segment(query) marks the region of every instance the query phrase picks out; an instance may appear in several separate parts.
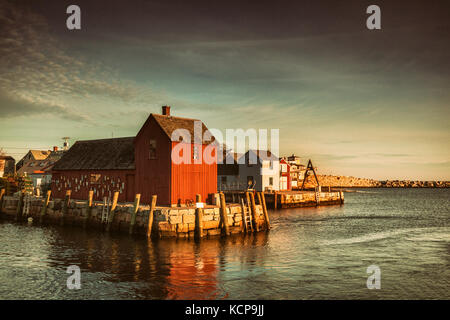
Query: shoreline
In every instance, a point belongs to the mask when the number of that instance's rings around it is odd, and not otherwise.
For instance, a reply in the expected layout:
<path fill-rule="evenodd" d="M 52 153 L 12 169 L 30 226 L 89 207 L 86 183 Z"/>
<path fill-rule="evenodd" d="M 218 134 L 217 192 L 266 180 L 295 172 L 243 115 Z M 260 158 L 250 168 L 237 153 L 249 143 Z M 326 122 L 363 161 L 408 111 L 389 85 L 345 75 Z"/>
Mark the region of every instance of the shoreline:
<path fill-rule="evenodd" d="M 321 186 L 325 187 L 340 188 L 450 188 L 450 181 L 440 180 L 431 180 L 427 181 L 413 180 L 379 180 L 364 178 L 359 178 L 351 176 L 318 175 L 318 179 Z M 305 184 L 305 188 L 313 188 L 317 185 L 313 177 L 309 175 Z"/>
<path fill-rule="evenodd" d="M 450 186 L 432 186 L 434 187 L 426 186 L 421 187 L 403 186 L 330 186 L 333 188 L 337 188 L 356 189 L 362 188 L 379 189 L 446 189 L 450 188 Z"/>

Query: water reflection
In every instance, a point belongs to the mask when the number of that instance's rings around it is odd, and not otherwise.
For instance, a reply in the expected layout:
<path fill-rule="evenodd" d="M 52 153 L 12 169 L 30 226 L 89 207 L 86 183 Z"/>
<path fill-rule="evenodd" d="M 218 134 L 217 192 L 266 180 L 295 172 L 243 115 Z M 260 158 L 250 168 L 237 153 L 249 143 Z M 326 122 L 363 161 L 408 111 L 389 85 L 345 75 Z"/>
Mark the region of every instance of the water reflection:
<path fill-rule="evenodd" d="M 57 228 L 53 231 L 58 235 L 51 238 L 46 248 L 50 267 L 66 267 L 72 264 L 80 265 L 82 272 L 102 274 L 107 281 L 125 283 L 145 283 L 145 286 L 135 286 L 132 295 L 138 297 L 165 299 L 225 299 L 229 297 L 229 293 L 220 284 L 223 280 L 219 274 L 228 271 L 246 269 L 246 273 L 251 273 L 265 264 L 265 251 L 251 249 L 267 247 L 269 234 L 265 232 L 253 235 L 237 235 L 225 238 L 205 239 L 198 241 L 191 241 L 183 239 L 168 239 L 156 241 L 149 241 L 145 239 L 120 235 L 99 234 L 94 231 L 81 231 L 77 229 L 61 229 Z"/>
<path fill-rule="evenodd" d="M 198 242 L 181 239 L 150 241 L 144 238 L 104 233 L 76 228 L 44 227 L 0 222 L 0 299 L 268 299 L 334 299 L 357 298 L 363 299 L 382 298 L 390 299 L 405 298 L 450 298 L 449 238 L 450 190 L 387 190 L 375 193 L 346 195 L 345 206 L 283 210 L 270 213 L 272 229 L 268 234 L 264 232 L 253 235 L 237 235 L 225 238 L 203 239 Z M 380 265 L 383 273 L 382 291 L 366 290 L 366 267 L 373 263 Z M 74 264 L 80 266 L 82 271 L 82 290 L 70 290 L 66 289 L 67 267 Z"/>

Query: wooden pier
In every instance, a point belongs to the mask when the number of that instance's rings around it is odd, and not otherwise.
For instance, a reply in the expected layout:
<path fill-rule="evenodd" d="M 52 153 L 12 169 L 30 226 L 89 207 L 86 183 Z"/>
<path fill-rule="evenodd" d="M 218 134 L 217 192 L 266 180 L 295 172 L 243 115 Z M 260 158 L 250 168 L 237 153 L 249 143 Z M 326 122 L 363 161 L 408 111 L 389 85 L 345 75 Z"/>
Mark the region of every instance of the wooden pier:
<path fill-rule="evenodd" d="M 196 203 L 192 206 L 173 207 L 163 206 L 157 206 L 157 195 L 153 196 L 150 206 L 140 204 L 141 194 L 136 195 L 134 203 L 118 203 L 118 193 L 113 194 L 112 201 L 93 201 L 92 192 L 86 200 L 71 200 L 71 193 L 68 189 L 64 199 L 52 199 L 50 190 L 44 197 L 36 197 L 28 194 L 20 193 L 15 196 L 6 196 L 0 189 L 0 218 L 14 220 L 18 222 L 31 222 L 35 224 L 51 224 L 65 226 L 74 226 L 82 228 L 92 228 L 108 232 L 118 232 L 130 234 L 140 234 L 144 236 L 155 238 L 167 238 L 171 237 L 191 239 L 218 236 L 226 236 L 239 233 L 250 233 L 260 231 L 268 231 L 270 227 L 269 218 L 262 193 L 256 194 L 256 202 L 254 193 L 244 193 L 244 197 L 240 203 L 227 203 L 225 195 L 221 193 L 212 195 L 213 204 L 201 203 L 201 196 L 197 194 Z"/>
<path fill-rule="evenodd" d="M 314 190 L 298 191 L 286 191 L 264 192 L 264 199 L 266 204 L 266 208 L 273 209 L 295 208 L 302 207 L 311 207 L 327 205 L 340 205 L 344 203 L 344 192 L 339 190 L 333 191 L 329 187 L 327 191 L 322 191 L 320 187 Z M 234 203 L 238 203 L 245 196 L 245 192 L 241 191 L 224 191 L 227 201 Z"/>

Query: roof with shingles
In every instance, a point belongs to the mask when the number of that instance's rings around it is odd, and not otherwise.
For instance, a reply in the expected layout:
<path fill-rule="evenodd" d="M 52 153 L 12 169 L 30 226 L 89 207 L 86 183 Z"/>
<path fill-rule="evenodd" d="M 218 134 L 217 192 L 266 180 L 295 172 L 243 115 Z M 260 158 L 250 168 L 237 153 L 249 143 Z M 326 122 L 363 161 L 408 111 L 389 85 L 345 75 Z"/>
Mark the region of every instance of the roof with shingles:
<path fill-rule="evenodd" d="M 124 138 L 119 138 L 92 140 L 77 141 L 53 167 L 52 170 L 111 170 L 120 169 L 122 170 L 135 169 L 134 148 L 134 139 L 137 137 L 126 137 Z M 216 140 L 212 135 L 211 140 L 204 139 L 207 128 L 201 120 L 154 114 L 150 114 L 146 123 L 152 118 L 154 119 L 169 139 L 172 140 L 172 135 L 176 129 L 184 129 L 179 132 L 182 137 L 184 142 L 194 142 L 194 129 L 196 120 L 201 125 L 202 143 L 207 144 Z M 144 123 L 137 136 L 139 135 L 145 125 Z M 186 136 L 186 131 L 191 137 Z"/>
<path fill-rule="evenodd" d="M 122 170 L 135 169 L 134 156 L 134 137 L 125 137 L 121 138 L 103 139 L 78 141 L 66 152 L 60 160 L 56 162 L 52 169 L 53 170 L 114 170 L 118 169 Z"/>
<path fill-rule="evenodd" d="M 35 160 L 43 160 L 47 158 L 51 153 L 51 151 L 49 150 L 29 150 L 30 154 L 31 153 Z"/>
<path fill-rule="evenodd" d="M 237 160 L 239 164 L 248 164 L 250 161 L 250 159 L 252 163 L 254 160 L 258 160 L 258 163 L 265 160 L 278 161 L 280 161 L 279 160 L 278 156 L 277 156 L 270 151 L 266 150 L 249 150 Z"/>
<path fill-rule="evenodd" d="M 215 139 L 212 135 L 210 140 L 205 139 L 205 132 L 209 130 L 201 120 L 195 119 L 178 117 L 156 114 L 151 113 L 148 119 L 153 118 L 158 124 L 166 135 L 171 141 L 180 141 L 178 140 L 173 140 L 172 136 L 175 130 L 180 129 L 185 129 L 178 132 L 183 138 L 183 142 L 190 142 L 194 143 L 194 132 L 195 122 L 197 122 L 201 125 L 202 143 L 207 144 L 214 142 Z M 186 131 L 189 133 L 190 137 L 185 135 Z"/>

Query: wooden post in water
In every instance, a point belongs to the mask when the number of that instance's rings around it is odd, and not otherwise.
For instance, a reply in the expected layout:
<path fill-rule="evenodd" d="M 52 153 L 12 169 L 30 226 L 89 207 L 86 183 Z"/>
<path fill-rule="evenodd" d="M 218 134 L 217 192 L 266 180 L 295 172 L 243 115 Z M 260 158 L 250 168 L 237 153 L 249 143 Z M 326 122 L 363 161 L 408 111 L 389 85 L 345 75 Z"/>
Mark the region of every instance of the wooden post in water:
<path fill-rule="evenodd" d="M 113 196 L 113 201 L 110 210 L 108 214 L 108 222 L 105 230 L 109 232 L 111 230 L 111 226 L 113 222 L 115 214 L 115 210 L 116 210 L 119 193 L 120 192 L 116 191 Z"/>
<path fill-rule="evenodd" d="M 225 235 L 228 235 L 229 233 L 228 221 L 227 210 L 226 206 L 225 195 L 222 193 L 220 193 L 220 211 L 222 223 L 222 233 L 225 233 Z"/>
<path fill-rule="evenodd" d="M 66 190 L 66 193 L 65 198 L 63 204 L 62 210 L 62 214 L 60 222 L 61 225 L 64 225 L 65 221 L 65 217 L 67 214 L 70 203 L 71 190 Z"/>
<path fill-rule="evenodd" d="M 277 196 L 278 194 L 276 190 L 274 193 L 274 209 L 277 210 Z"/>
<path fill-rule="evenodd" d="M 131 216 L 129 228 L 129 233 L 130 235 L 134 233 L 134 227 L 136 219 L 136 217 L 139 207 L 141 194 L 136 194 L 132 213 L 131 212 Z"/>
<path fill-rule="evenodd" d="M 260 197 L 262 201 L 262 207 L 265 218 L 266 226 L 266 230 L 270 230 L 270 223 L 268 214 L 266 205 L 264 192 L 260 192 Z"/>
<path fill-rule="evenodd" d="M 16 215 L 15 219 L 16 221 L 20 221 L 22 214 L 23 201 L 24 197 L 24 194 L 21 190 L 19 193 L 19 197 L 18 204 L 16 210 Z"/>
<path fill-rule="evenodd" d="M 90 190 L 88 194 L 88 198 L 86 204 L 86 216 L 83 223 L 83 227 L 86 228 L 87 224 L 89 221 L 91 217 L 92 212 L 93 194 L 93 190 Z"/>
<path fill-rule="evenodd" d="M 0 212 L 2 211 L 3 205 L 3 199 L 5 194 L 5 190 L 3 187 L 0 191 Z"/>
<path fill-rule="evenodd" d="M 154 212 L 156 205 L 157 199 L 157 195 L 153 195 L 150 209 L 149 213 L 148 222 L 147 233 L 147 237 L 151 238 L 153 223 Z"/>
<path fill-rule="evenodd" d="M 321 190 L 320 187 L 321 186 L 315 188 L 315 196 L 316 206 L 318 206 L 320 202 L 320 194 Z"/>
<path fill-rule="evenodd" d="M 40 218 L 40 223 L 42 223 L 45 216 L 46 215 L 49 202 L 51 194 L 51 190 L 48 190 L 45 198 L 43 204 L 41 211 Z"/>
<path fill-rule="evenodd" d="M 197 207 L 195 213 L 195 228 L 194 237 L 198 239 L 203 237 L 203 208 L 201 208 Z M 196 196 L 196 203 L 201 203 L 201 196 L 202 195 L 198 194 Z"/>
<path fill-rule="evenodd" d="M 254 193 L 252 192 L 250 192 L 250 196 L 252 211 L 252 217 L 253 223 L 255 227 L 257 232 L 259 232 L 259 227 L 257 222 L 257 218 L 256 207 Z"/>

